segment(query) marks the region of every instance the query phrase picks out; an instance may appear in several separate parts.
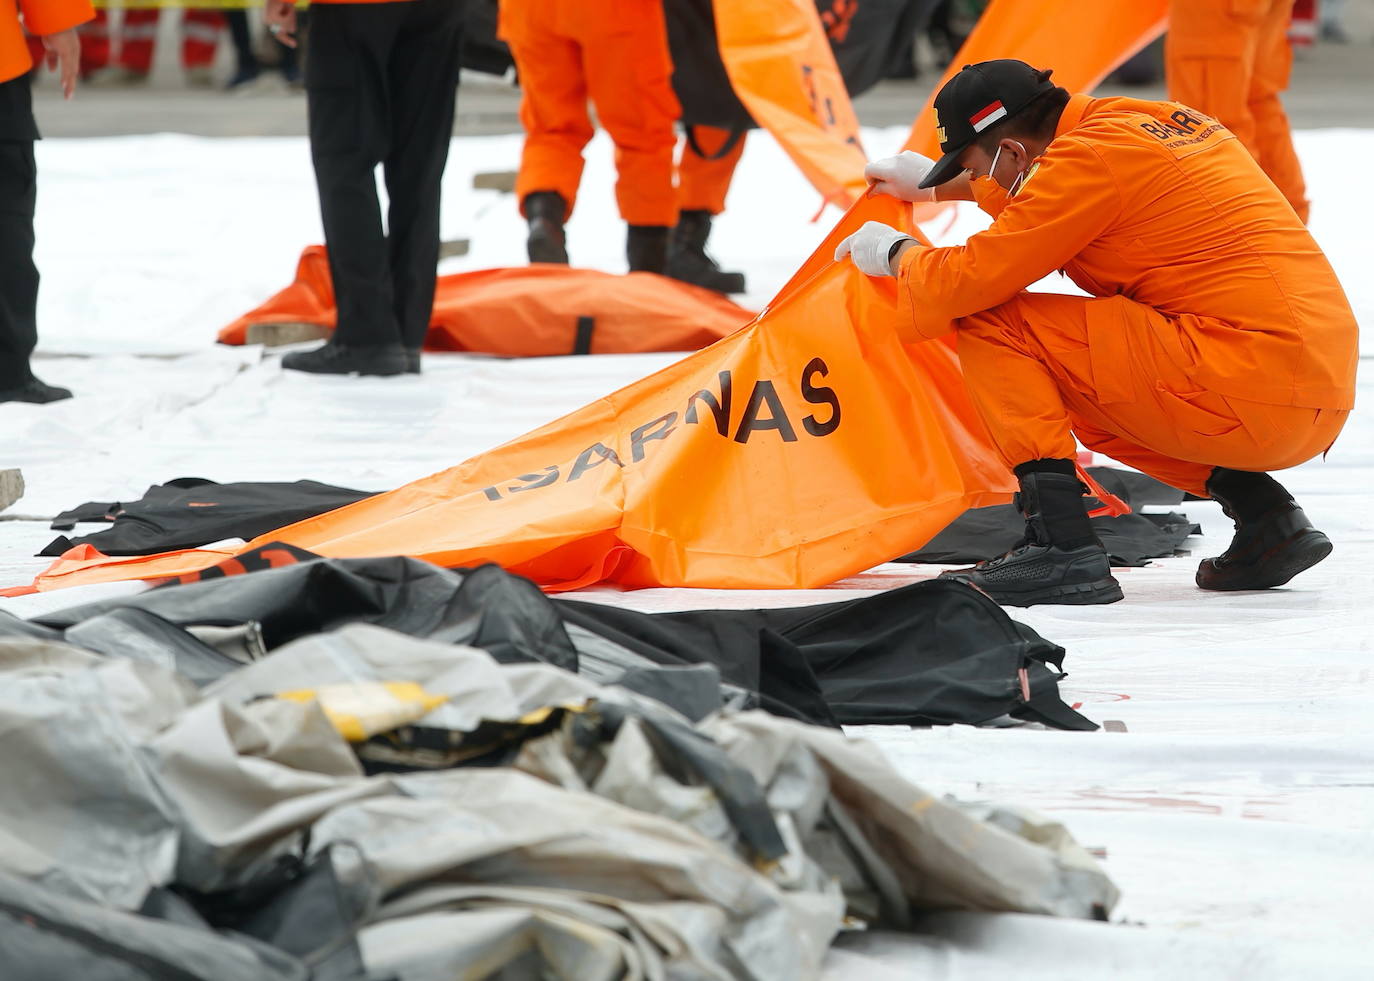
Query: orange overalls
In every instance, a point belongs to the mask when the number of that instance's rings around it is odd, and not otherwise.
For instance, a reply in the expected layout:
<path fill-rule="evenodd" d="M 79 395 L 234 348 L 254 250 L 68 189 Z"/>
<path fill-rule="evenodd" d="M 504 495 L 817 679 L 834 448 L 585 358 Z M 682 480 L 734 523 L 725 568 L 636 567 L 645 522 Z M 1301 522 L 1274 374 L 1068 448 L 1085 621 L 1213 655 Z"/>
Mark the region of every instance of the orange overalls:
<path fill-rule="evenodd" d="M 1171 0 L 1166 45 L 1166 71 L 1170 99 L 1216 117 L 1242 141 L 1305 223 L 1309 210 L 1303 173 L 1294 149 L 1289 123 L 1278 95 L 1288 87 L 1292 55 L 1287 36 L 1294 0 Z"/>
<path fill-rule="evenodd" d="M 37 37 L 61 32 L 91 19 L 94 15 L 90 0 L 18 0 L 0 0 L 0 82 L 11 80 L 25 73 L 33 66 L 35 58 L 25 38 L 25 30 Z M 22 10 L 25 26 L 20 27 L 19 14 Z"/>
<path fill-rule="evenodd" d="M 1075 440 L 1186 491 L 1201 494 L 1214 466 L 1262 472 L 1295 466 L 1330 447 L 1353 405 L 1358 330 L 1352 311 L 1329 263 L 1301 222 L 1237 139 L 1216 121 L 1177 104 L 1073 96 L 1052 140 L 1015 197 L 1001 207 L 992 226 L 956 248 L 910 248 L 899 268 L 900 312 L 923 338 L 955 331 L 967 386 L 1008 467 L 1036 459 L 1074 458 Z M 1092 297 L 1028 293 L 1025 288 L 1059 269 Z"/>
<path fill-rule="evenodd" d="M 707 126 L 697 125 L 691 127 L 681 150 L 678 167 L 678 201 L 681 211 L 703 210 L 715 216 L 724 211 L 726 197 L 734 172 L 742 154 L 746 137 L 742 134 L 727 150 L 731 134 L 729 130 Z"/>
<path fill-rule="evenodd" d="M 583 167 L 582 150 L 594 132 L 587 108 L 588 98 L 595 104 L 599 121 L 615 142 L 617 174 L 616 194 L 621 216 L 632 226 L 673 226 L 679 210 L 674 185 L 675 122 L 681 111 L 671 85 L 671 65 L 662 0 L 626 0 L 613 4 L 575 0 L 501 0 L 498 35 L 509 44 L 523 92 L 520 114 L 526 137 L 515 191 L 522 202 L 533 191 L 557 191 L 572 211 Z"/>

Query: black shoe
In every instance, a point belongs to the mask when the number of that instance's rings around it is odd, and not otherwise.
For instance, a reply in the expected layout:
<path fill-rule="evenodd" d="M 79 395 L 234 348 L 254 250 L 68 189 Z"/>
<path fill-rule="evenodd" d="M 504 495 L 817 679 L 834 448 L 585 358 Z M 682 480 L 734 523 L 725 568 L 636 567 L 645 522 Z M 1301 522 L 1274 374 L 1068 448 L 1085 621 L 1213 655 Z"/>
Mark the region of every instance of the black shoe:
<path fill-rule="evenodd" d="M 225 90 L 230 92 L 241 89 L 257 80 L 261 75 L 261 70 L 256 64 L 239 67 L 224 86 Z"/>
<path fill-rule="evenodd" d="M 413 374 L 421 374 L 421 351 L 417 349 L 406 349 L 406 363 L 405 372 Z"/>
<path fill-rule="evenodd" d="M 1112 575 L 1106 550 L 1096 542 L 1070 549 L 1032 543 L 1019 546 L 1001 557 L 977 563 L 973 568 L 943 572 L 938 578 L 963 582 L 981 590 L 1001 605 L 1023 607 L 1041 604 L 1091 605 L 1113 603 L 1124 598 L 1119 583 Z"/>
<path fill-rule="evenodd" d="M 308 351 L 287 353 L 282 359 L 282 368 L 312 373 L 323 374 L 393 376 L 407 372 L 407 350 L 399 344 L 371 346 L 348 346 L 335 344 L 331 341 L 318 348 Z"/>
<path fill-rule="evenodd" d="M 666 268 L 670 228 L 666 226 L 629 225 L 627 232 L 627 255 L 629 270 L 663 274 Z"/>
<path fill-rule="evenodd" d="M 527 250 L 530 262 L 549 263 L 568 265 L 569 259 L 566 249 L 566 235 L 564 227 L 567 213 L 567 203 L 561 195 L 553 191 L 539 191 L 528 194 L 521 203 L 529 227 Z"/>
<path fill-rule="evenodd" d="M 977 563 L 973 568 L 944 572 L 939 578 L 963 582 L 981 590 L 1001 605 L 1024 607 L 1050 603 L 1080 605 L 1113 603 L 1124 598 L 1119 584 L 1111 573 L 1109 557 L 1093 531 L 1082 497 L 1087 488 L 1079 481 L 1071 460 L 1034 460 L 1015 468 L 1021 488 L 1014 501 L 1026 520 L 1026 535 L 1022 542 L 1001 557 Z"/>
<path fill-rule="evenodd" d="M 24 402 L 38 404 L 44 404 L 69 399 L 74 394 L 67 388 L 49 385 L 36 378 L 31 378 L 29 381 L 0 391 L 0 402 Z"/>
<path fill-rule="evenodd" d="M 665 273 L 675 279 L 725 294 L 745 292 L 745 278 L 742 273 L 723 271 L 704 249 L 711 230 L 711 214 L 704 210 L 688 210 L 682 212 L 671 236 Z"/>
<path fill-rule="evenodd" d="M 1296 502 L 1288 500 L 1254 520 L 1237 520 L 1235 535 L 1230 545 L 1222 555 L 1202 560 L 1197 570 L 1196 583 L 1200 588 L 1210 590 L 1260 590 L 1284 585 L 1295 576 L 1323 560 L 1331 553 L 1333 546 L 1326 535 L 1314 527 Z"/>

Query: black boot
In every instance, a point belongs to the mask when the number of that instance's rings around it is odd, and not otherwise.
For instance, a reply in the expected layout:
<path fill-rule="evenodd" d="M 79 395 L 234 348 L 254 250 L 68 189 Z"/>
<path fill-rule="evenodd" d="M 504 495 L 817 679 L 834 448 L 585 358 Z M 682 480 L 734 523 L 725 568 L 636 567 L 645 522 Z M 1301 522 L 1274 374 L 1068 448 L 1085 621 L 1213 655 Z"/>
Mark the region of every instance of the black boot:
<path fill-rule="evenodd" d="M 316 349 L 288 353 L 282 357 L 282 368 L 310 373 L 325 374 L 392 376 L 401 374 L 407 371 L 407 351 L 401 344 L 391 344 L 368 346 L 344 346 L 331 341 Z"/>
<path fill-rule="evenodd" d="M 1023 607 L 1048 603 L 1081 605 L 1112 603 L 1124 598 L 1118 582 L 1111 574 L 1109 558 L 1094 533 L 1083 502 L 1084 487 L 1077 477 L 1070 460 L 1039 460 L 1016 467 L 1021 489 L 1015 500 L 1027 521 L 1026 539 L 1002 557 L 978 563 L 973 568 L 942 573 L 939 578 L 964 582 L 982 590 L 999 604 Z"/>
<path fill-rule="evenodd" d="M 68 389 L 62 387 L 49 385 L 36 378 L 31 378 L 25 382 L 0 391 L 0 403 L 13 401 L 44 404 L 71 398 L 73 393 Z"/>
<path fill-rule="evenodd" d="M 706 210 L 687 210 L 681 212 L 678 223 L 673 230 L 669 247 L 666 274 L 678 280 L 726 294 L 745 292 L 745 279 L 743 273 L 723 271 L 704 249 L 711 230 L 712 215 Z"/>
<path fill-rule="evenodd" d="M 1235 524 L 1235 533 L 1231 544 L 1222 555 L 1202 560 L 1197 570 L 1196 583 L 1200 588 L 1210 590 L 1259 590 L 1284 585 L 1295 576 L 1326 558 L 1332 550 L 1332 544 L 1325 534 L 1316 529 L 1287 491 L 1268 474 L 1215 468 L 1205 487 Z"/>
<path fill-rule="evenodd" d="M 627 235 L 627 256 L 630 272 L 640 271 L 664 274 L 666 265 L 670 228 L 666 226 L 649 226 L 629 225 Z"/>
<path fill-rule="evenodd" d="M 567 215 L 567 203 L 561 195 L 553 191 L 539 191 L 531 193 L 524 198 L 522 205 L 529 227 L 527 247 L 530 262 L 568 264 L 569 259 L 566 249 L 566 238 L 564 226 Z"/>

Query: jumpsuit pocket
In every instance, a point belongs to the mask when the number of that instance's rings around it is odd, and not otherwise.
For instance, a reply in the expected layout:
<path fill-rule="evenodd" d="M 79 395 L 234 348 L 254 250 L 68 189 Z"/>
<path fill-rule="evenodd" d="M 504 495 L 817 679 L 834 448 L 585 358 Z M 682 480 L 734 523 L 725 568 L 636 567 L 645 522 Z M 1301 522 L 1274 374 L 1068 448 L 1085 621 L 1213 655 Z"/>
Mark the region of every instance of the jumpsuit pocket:
<path fill-rule="evenodd" d="M 1177 423 L 1180 429 L 1200 435 L 1214 437 L 1226 435 L 1241 427 L 1241 422 L 1234 414 L 1222 396 L 1206 391 L 1176 392 L 1161 384 L 1156 385 L 1161 408 L 1167 417 Z"/>
<path fill-rule="evenodd" d="M 1114 296 L 1088 301 L 1085 305 L 1086 336 L 1095 397 L 1102 404 L 1133 402 L 1137 400 L 1134 377 L 1131 332 L 1135 327 L 1129 320 L 1132 312 L 1127 305 L 1132 303 L 1123 297 Z"/>
<path fill-rule="evenodd" d="M 1227 7 L 1227 12 L 1232 19 L 1245 23 L 1255 23 L 1261 20 L 1274 4 L 1274 0 L 1229 0 Z"/>

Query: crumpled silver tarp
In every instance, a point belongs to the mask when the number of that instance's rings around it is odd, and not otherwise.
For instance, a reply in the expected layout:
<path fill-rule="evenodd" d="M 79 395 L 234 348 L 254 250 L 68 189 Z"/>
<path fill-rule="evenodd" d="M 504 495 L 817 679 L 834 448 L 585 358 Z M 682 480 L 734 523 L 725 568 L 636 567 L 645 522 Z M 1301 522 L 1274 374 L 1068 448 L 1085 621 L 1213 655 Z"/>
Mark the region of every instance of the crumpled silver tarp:
<path fill-rule="evenodd" d="M 6 979 L 79 977 L 93 953 L 138 969 L 198 935 L 214 938 L 198 957 L 226 956 L 223 978 L 261 960 L 261 977 L 414 979 L 534 975 L 574 979 L 815 979 L 830 941 L 847 925 L 907 929 L 914 911 L 941 909 L 1103 916 L 1117 892 L 1092 859 L 1061 828 L 1032 815 L 986 808 L 976 812 L 934 797 L 902 778 L 874 748 L 836 732 L 756 712 L 719 712 L 694 725 L 660 702 L 541 664 L 500 665 L 481 650 L 409 638 L 378 627 L 356 625 L 299 640 L 200 689 L 165 664 L 94 653 L 36 638 L 0 640 L 0 773 L 0 950 L 28 951 L 6 962 Z M 373 755 L 345 741 L 318 704 L 272 697 L 281 692 L 363 682 L 412 682 L 447 700 Z M 467 766 L 433 765 L 449 749 L 484 740 Z M 443 740 L 439 754 L 402 739 L 418 734 Z"/>

